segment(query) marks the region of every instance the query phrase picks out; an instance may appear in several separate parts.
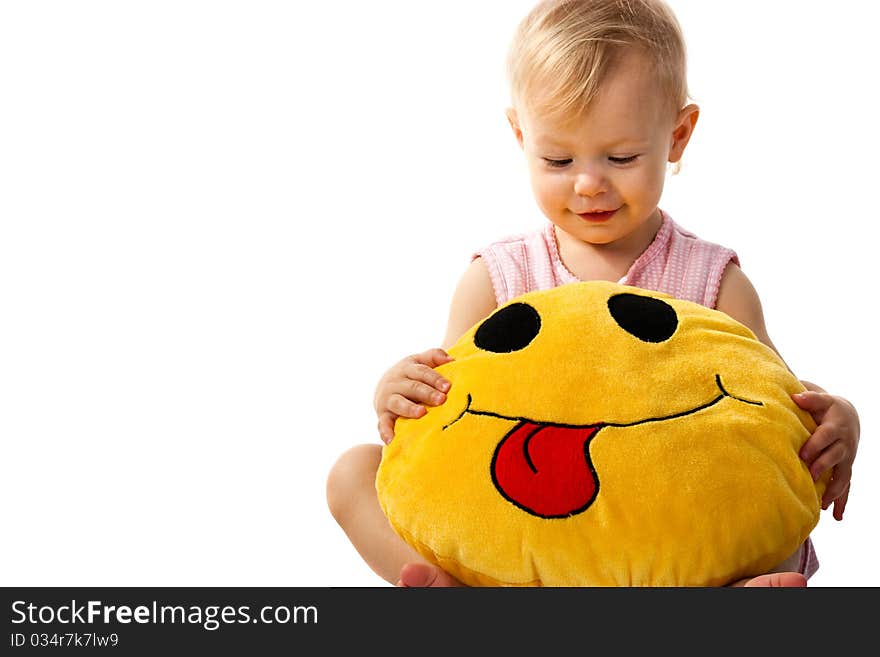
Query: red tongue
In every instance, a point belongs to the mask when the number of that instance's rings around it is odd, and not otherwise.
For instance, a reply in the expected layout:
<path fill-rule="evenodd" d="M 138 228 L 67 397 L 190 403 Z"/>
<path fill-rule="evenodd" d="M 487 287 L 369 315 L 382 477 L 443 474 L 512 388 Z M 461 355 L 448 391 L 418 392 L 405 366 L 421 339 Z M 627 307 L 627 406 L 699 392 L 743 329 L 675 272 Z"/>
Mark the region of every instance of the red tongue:
<path fill-rule="evenodd" d="M 588 443 L 602 426 L 578 427 L 564 427 L 522 422 L 499 443 L 492 462 L 493 481 L 504 497 L 528 512 L 541 517 L 554 518 L 570 516 L 586 510 L 595 498 L 599 485 L 589 456 Z"/>

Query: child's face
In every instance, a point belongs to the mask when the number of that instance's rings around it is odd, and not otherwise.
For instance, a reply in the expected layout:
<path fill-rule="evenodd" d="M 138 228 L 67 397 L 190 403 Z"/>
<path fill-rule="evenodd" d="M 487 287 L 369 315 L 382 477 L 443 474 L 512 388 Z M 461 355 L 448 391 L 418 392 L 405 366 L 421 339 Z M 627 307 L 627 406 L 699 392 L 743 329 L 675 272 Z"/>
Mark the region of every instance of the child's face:
<path fill-rule="evenodd" d="M 667 162 L 676 162 L 680 159 L 697 119 L 698 109 L 692 104 L 673 117 L 639 54 L 628 54 L 609 77 L 587 114 L 566 122 L 552 121 L 524 110 L 509 110 L 508 117 L 527 158 L 532 186 L 538 205 L 551 222 L 576 239 L 593 244 L 608 244 L 622 239 L 650 220 L 659 217 L 657 208 L 665 181 Z"/>

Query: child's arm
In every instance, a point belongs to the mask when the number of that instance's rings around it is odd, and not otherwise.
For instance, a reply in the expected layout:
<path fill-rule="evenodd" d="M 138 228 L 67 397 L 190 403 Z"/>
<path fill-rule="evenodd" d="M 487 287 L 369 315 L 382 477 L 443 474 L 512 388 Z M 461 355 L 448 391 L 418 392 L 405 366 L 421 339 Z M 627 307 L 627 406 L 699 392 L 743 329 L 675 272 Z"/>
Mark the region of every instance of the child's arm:
<path fill-rule="evenodd" d="M 406 357 L 391 367 L 383 376 L 377 385 L 374 397 L 374 405 L 378 418 L 378 428 L 381 439 L 387 444 L 393 437 L 397 417 L 420 418 L 426 411 L 425 405 L 437 406 L 445 402 L 450 383 L 432 368 L 452 360 L 446 352 L 469 328 L 490 314 L 497 305 L 488 271 L 481 258 L 473 261 L 460 280 L 454 294 L 450 309 L 446 334 L 441 347 Z"/>
<path fill-rule="evenodd" d="M 800 455 L 809 468 L 815 481 L 829 469 L 833 470 L 832 479 L 827 487 L 822 500 L 823 509 L 834 503 L 834 518 L 841 521 L 848 498 L 853 463 L 856 455 L 860 433 L 860 425 L 857 411 L 851 403 L 844 398 L 830 394 L 818 386 L 806 381 L 801 381 L 808 391 L 791 396 L 797 405 L 811 414 L 818 426 L 801 450 Z M 761 341 L 779 353 L 767 334 L 760 300 L 750 281 L 738 266 L 730 264 L 725 271 L 719 291 L 716 307 L 751 329 Z"/>

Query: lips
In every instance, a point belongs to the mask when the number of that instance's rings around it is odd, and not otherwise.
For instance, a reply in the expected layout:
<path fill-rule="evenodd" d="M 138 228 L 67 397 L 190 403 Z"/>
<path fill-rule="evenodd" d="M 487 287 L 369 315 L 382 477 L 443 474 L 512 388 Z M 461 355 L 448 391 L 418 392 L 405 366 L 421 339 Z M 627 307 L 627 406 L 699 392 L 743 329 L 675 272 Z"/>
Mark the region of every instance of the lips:
<path fill-rule="evenodd" d="M 533 515 L 545 518 L 563 518 L 583 512 L 592 504 L 598 491 L 599 483 L 589 455 L 589 443 L 602 425 L 576 427 L 542 424 L 522 420 L 496 447 L 491 467 L 493 482 L 502 495 L 517 506 Z"/>
<path fill-rule="evenodd" d="M 610 210 L 612 211 L 590 212 L 584 213 L 580 213 L 578 216 L 588 221 L 593 222 L 603 222 L 608 220 L 612 218 L 616 212 L 616 210 Z"/>

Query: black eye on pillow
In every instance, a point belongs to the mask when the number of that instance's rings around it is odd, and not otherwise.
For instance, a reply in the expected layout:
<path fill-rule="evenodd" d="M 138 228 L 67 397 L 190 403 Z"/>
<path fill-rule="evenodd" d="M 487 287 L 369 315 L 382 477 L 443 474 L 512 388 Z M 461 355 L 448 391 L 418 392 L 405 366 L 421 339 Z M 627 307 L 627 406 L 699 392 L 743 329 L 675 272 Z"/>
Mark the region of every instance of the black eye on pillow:
<path fill-rule="evenodd" d="M 541 319 L 538 313 L 532 306 L 525 303 L 513 303 L 494 313 L 481 324 L 474 335 L 474 344 L 482 350 L 495 353 L 509 353 L 521 350 L 530 344 L 540 331 L 541 325 Z"/>
<path fill-rule="evenodd" d="M 671 338 L 678 326 L 678 320 L 675 310 L 666 302 L 650 297 L 626 293 L 613 296 L 608 300 L 608 308 L 613 318 L 622 329 L 644 342 L 655 343 L 663 342 Z"/>

